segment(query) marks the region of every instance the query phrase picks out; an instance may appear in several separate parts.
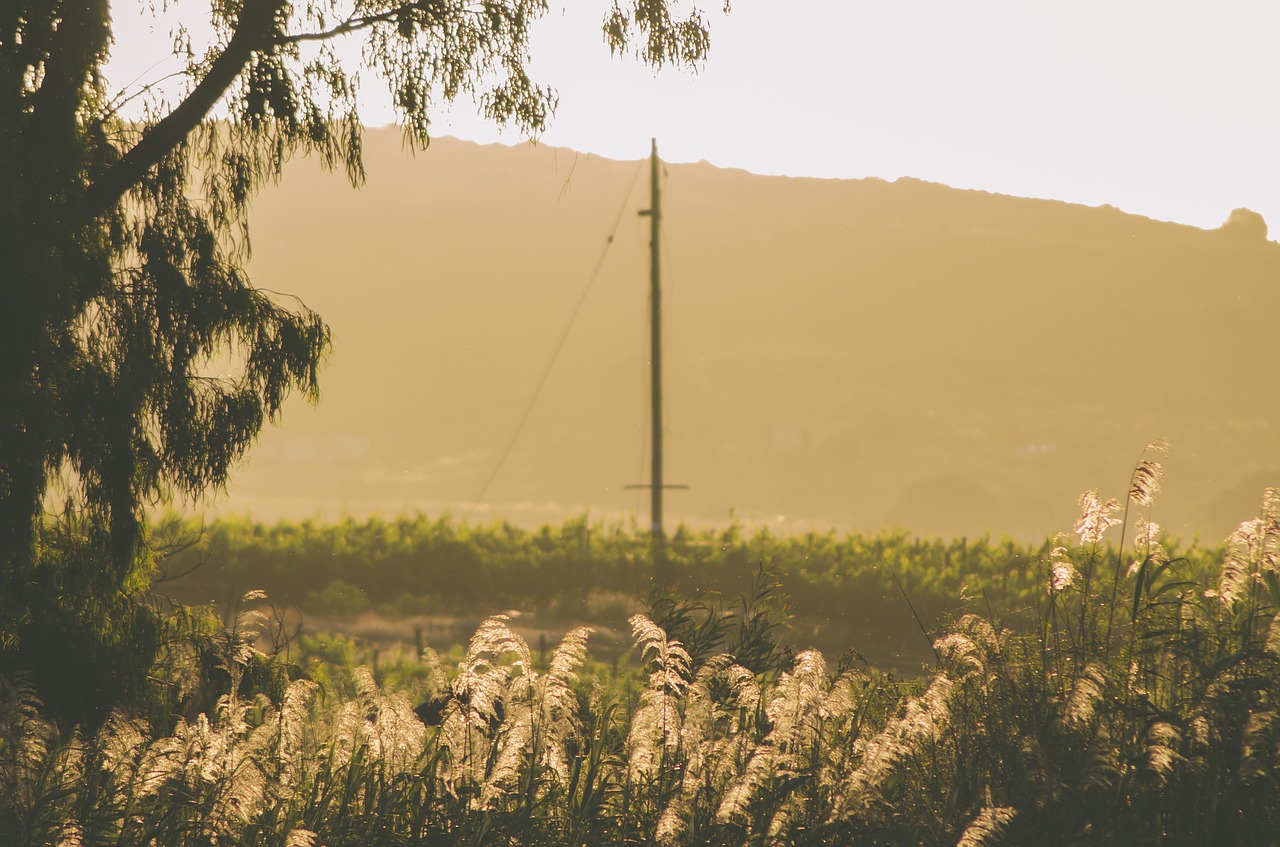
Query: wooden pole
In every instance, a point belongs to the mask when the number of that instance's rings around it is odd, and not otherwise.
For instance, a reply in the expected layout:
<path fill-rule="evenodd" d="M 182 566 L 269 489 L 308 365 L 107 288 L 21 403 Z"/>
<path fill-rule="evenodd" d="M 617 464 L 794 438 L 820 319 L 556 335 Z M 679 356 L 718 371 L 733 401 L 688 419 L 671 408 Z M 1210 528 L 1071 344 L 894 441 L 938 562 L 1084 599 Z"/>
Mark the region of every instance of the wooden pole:
<path fill-rule="evenodd" d="M 652 453 L 651 481 L 651 523 L 652 545 L 656 574 L 661 580 L 666 578 L 666 555 L 663 522 L 663 494 L 664 488 L 661 331 L 660 248 L 661 199 L 660 194 L 660 161 L 655 137 L 651 142 L 651 205 L 648 211 L 651 227 L 650 262 L 651 280 L 650 303 L 651 320 L 650 327 L 651 412 Z"/>

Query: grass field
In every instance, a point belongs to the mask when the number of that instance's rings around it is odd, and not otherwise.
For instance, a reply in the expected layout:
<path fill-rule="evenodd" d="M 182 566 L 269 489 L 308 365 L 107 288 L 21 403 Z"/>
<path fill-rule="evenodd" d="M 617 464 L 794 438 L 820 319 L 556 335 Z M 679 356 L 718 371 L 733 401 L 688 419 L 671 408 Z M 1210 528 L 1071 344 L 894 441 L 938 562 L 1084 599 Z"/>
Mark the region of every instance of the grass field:
<path fill-rule="evenodd" d="M 1054 539 L 1027 569 L 1025 602 L 1007 615 L 992 604 L 951 616 L 935 630 L 926 668 L 909 678 L 882 671 L 849 652 L 837 658 L 794 646 L 784 583 L 767 567 L 740 593 L 719 599 L 656 591 L 626 624 L 629 653 L 593 659 L 593 632 L 582 625 L 545 644 L 531 644 L 503 614 L 482 619 L 464 649 L 402 648 L 370 658 L 368 645 L 343 634 L 297 633 L 251 592 L 228 621 L 188 608 L 170 613 L 150 709 L 112 712 L 97 730 L 63 726 L 46 717 L 36 692 L 20 679 L 0 685 L 0 843 L 90 845 L 681 845 L 1275 844 L 1280 838 L 1280 570 L 1280 492 L 1267 490 L 1259 517 L 1240 524 L 1207 574 L 1169 553 L 1146 517 L 1160 468 L 1140 464 L 1125 506 L 1086 493 L 1073 536 Z"/>

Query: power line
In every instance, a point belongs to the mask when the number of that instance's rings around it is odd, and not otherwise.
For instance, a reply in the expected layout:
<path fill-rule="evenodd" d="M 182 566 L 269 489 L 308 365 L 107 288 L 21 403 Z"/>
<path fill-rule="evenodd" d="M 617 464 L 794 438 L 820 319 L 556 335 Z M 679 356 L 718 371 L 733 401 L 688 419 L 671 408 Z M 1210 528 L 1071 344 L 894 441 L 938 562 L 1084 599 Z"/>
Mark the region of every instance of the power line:
<path fill-rule="evenodd" d="M 474 499 L 465 519 L 469 520 L 502 468 L 519 438 L 531 414 L 582 307 L 602 268 L 609 251 L 614 242 L 616 233 L 645 160 L 640 160 L 596 263 L 583 290 L 573 308 L 567 322 L 537 383 L 534 391 L 520 418 L 516 428 L 501 454 L 497 464 Z"/>

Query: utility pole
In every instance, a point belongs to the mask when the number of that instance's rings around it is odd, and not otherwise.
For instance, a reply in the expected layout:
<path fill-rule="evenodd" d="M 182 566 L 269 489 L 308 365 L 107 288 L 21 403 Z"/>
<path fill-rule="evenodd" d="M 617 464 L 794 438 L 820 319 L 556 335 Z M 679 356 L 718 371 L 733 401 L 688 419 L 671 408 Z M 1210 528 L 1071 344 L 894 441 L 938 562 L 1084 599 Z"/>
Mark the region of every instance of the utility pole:
<path fill-rule="evenodd" d="M 658 156 L 656 138 L 651 140 L 650 175 L 651 199 L 650 209 L 639 211 L 640 216 L 649 216 L 651 226 L 650 261 L 650 363 L 651 389 L 651 480 L 649 485 L 639 485 L 626 487 L 649 487 L 651 491 L 651 541 L 656 579 L 663 585 L 669 584 L 670 578 L 663 525 L 663 492 L 665 488 L 687 488 L 687 485 L 668 485 L 664 483 L 662 394 L 660 248 L 661 199 L 660 175 L 661 161 Z"/>
<path fill-rule="evenodd" d="M 651 205 L 648 211 L 651 227 L 650 262 L 650 355 L 652 396 L 651 403 L 652 460 L 651 473 L 651 524 L 655 563 L 660 569 L 665 567 L 665 537 L 663 525 L 663 426 L 662 403 L 660 262 L 660 231 L 661 209 L 660 186 L 660 164 L 655 137 L 651 142 Z"/>

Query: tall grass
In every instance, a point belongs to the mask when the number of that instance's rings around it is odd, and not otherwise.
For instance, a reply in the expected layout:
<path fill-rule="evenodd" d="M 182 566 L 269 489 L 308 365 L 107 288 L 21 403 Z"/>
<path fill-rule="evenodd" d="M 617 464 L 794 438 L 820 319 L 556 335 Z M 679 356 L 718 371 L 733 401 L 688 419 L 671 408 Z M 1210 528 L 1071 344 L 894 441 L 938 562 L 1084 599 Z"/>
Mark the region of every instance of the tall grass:
<path fill-rule="evenodd" d="M 1267 490 L 1259 518 L 1241 523 L 1209 584 L 1189 579 L 1188 563 L 1162 549 L 1139 474 L 1159 474 L 1156 460 L 1145 456 L 1127 500 L 1131 518 L 1110 546 L 1123 506 L 1086 494 L 1075 534 L 1048 546 L 1031 569 L 1039 591 L 1015 622 L 992 613 L 956 616 L 933 643 L 938 661 L 919 679 L 901 681 L 849 660 L 833 667 L 814 649 L 745 664 L 713 637 L 686 644 L 656 621 L 674 618 L 670 605 L 631 618 L 638 681 L 608 685 L 582 673 L 591 632 L 573 629 L 543 663 L 501 615 L 485 621 L 454 668 L 426 649 L 418 690 L 383 689 L 368 670 L 354 669 L 350 697 L 297 678 L 266 694 L 240 684 L 262 658 L 256 645 L 265 621 L 246 617 L 222 637 L 219 660 L 231 683 L 210 710 L 156 722 L 115 712 L 94 735 L 59 731 L 21 679 L 0 684 L 0 843 L 19 845 L 492 845 L 1147 844 L 1275 844 L 1280 838 L 1280 617 L 1280 492 Z M 412 710 L 416 698 L 447 693 L 439 726 L 424 726 Z M 170 680 L 190 671 L 156 669 Z"/>

